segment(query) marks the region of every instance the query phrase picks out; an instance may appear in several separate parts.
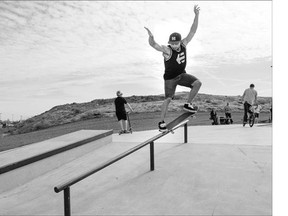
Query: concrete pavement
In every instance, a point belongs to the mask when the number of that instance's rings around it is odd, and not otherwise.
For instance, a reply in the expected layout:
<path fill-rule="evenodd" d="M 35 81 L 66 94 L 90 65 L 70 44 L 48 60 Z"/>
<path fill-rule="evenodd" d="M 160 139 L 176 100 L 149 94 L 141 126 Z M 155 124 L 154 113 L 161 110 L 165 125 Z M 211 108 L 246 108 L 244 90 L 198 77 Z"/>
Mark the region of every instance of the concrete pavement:
<path fill-rule="evenodd" d="M 192 126 L 188 128 L 188 143 L 183 144 L 183 128 L 178 129 L 174 134 L 170 134 L 161 138 L 155 142 L 155 170 L 151 172 L 149 168 L 149 147 L 145 147 L 131 155 L 78 183 L 71 187 L 71 199 L 72 215 L 272 215 L 272 129 L 271 124 L 257 125 L 253 127 L 237 125 L 201 126 Z M 74 160 L 29 182 L 11 190 L 0 194 L 0 215 L 63 215 L 63 193 L 55 193 L 52 188 L 64 180 L 78 175 L 148 139 L 160 132 L 153 130 L 120 135 L 112 134 L 113 142 Z"/>

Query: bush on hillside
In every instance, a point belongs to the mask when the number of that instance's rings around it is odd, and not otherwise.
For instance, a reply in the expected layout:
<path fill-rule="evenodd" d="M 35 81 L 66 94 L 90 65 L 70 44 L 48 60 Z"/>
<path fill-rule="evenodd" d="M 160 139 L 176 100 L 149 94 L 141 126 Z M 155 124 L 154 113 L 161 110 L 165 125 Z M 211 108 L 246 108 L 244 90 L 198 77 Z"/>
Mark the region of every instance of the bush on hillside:
<path fill-rule="evenodd" d="M 45 120 L 41 120 L 43 121 L 37 122 L 32 126 L 32 129 L 33 131 L 38 130 L 45 129 L 51 127 L 52 125 L 49 121 Z"/>

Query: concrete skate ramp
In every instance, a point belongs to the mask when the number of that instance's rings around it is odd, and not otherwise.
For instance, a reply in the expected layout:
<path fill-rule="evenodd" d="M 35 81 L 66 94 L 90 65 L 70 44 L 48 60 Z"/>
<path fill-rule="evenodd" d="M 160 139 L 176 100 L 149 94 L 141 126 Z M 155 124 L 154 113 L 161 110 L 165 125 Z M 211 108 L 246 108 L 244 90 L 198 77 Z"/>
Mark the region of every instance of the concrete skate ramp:
<path fill-rule="evenodd" d="M 6 151 L 0 152 L 0 193 L 23 184 L 43 174 L 79 157 L 108 143 L 111 143 L 113 130 L 108 131 L 100 130 L 97 131 L 93 130 L 81 130 L 57 137 L 41 142 L 13 149 Z M 97 141 L 95 142 L 91 143 L 93 141 Z"/>
<path fill-rule="evenodd" d="M 155 168 L 154 172 L 149 172 L 149 148 L 145 147 L 137 152 L 76 184 L 71 187 L 71 201 L 72 215 L 272 215 L 272 155 L 271 151 L 272 143 L 272 127 L 268 125 L 260 127 L 244 128 L 240 125 L 226 125 L 224 126 L 192 126 L 188 128 L 189 136 L 188 143 L 183 144 L 183 131 L 179 130 L 158 140 L 155 144 Z M 145 131 L 122 135 L 113 135 L 113 142 L 43 175 L 21 186 L 0 194 L 0 215 L 63 215 L 63 193 L 58 194 L 53 191 L 53 187 L 64 180 L 74 177 L 123 152 L 146 140 L 148 136 L 159 132 L 155 131 Z"/>

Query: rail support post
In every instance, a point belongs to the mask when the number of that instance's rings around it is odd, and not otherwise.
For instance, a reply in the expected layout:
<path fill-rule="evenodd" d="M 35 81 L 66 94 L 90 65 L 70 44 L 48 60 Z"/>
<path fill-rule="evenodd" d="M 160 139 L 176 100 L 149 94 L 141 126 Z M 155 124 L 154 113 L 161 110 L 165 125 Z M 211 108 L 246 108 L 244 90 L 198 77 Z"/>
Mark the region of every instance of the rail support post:
<path fill-rule="evenodd" d="M 71 216 L 71 212 L 70 201 L 70 187 L 68 187 L 64 189 L 64 215 L 67 216 Z"/>
<path fill-rule="evenodd" d="M 184 143 L 187 143 L 188 141 L 188 135 L 187 137 L 188 131 L 187 133 L 188 129 L 187 122 L 184 126 Z"/>
<path fill-rule="evenodd" d="M 154 142 L 151 142 L 150 145 L 150 171 L 153 171 L 154 169 Z"/>

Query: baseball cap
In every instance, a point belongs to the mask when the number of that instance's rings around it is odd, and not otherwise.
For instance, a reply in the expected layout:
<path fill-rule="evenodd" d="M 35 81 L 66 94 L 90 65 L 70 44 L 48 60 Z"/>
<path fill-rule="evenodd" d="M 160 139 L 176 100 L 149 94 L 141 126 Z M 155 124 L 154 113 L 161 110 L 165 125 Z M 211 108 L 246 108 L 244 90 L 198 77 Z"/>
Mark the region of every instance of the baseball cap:
<path fill-rule="evenodd" d="M 170 35 L 168 43 L 171 44 L 172 43 L 181 41 L 181 34 L 180 34 L 176 32 L 175 32 Z"/>
<path fill-rule="evenodd" d="M 118 90 L 116 93 L 117 96 L 120 96 L 124 94 L 120 93 L 122 92 Z"/>

